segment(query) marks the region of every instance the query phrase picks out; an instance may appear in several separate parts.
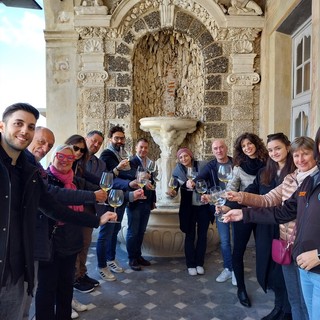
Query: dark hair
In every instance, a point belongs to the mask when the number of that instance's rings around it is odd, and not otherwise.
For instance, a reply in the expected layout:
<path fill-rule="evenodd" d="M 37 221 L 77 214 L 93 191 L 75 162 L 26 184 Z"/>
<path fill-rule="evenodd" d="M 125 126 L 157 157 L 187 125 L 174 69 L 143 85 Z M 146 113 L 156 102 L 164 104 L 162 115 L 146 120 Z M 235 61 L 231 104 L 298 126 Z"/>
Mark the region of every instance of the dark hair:
<path fill-rule="evenodd" d="M 16 103 L 7 107 L 3 113 L 2 117 L 2 121 L 5 122 L 8 120 L 8 119 L 14 112 L 19 111 L 25 111 L 29 113 L 33 114 L 37 121 L 39 118 L 39 111 L 31 105 L 27 103 Z"/>
<path fill-rule="evenodd" d="M 144 142 L 149 144 L 149 141 L 147 139 L 143 138 L 139 138 L 136 143 L 137 146 L 139 142 Z"/>
<path fill-rule="evenodd" d="M 268 186 L 270 186 L 271 182 L 277 178 L 277 172 L 279 168 L 279 165 L 269 157 L 268 157 L 266 165 L 264 169 L 261 174 L 261 184 Z M 293 159 L 292 153 L 288 152 L 286 159 L 285 165 L 281 170 L 280 174 L 278 178 L 278 184 L 282 183 L 283 180 L 286 175 L 293 172 L 296 168 Z M 271 134 L 267 136 L 267 143 L 277 140 L 282 143 L 289 149 L 291 144 L 288 138 L 285 134 L 281 133 L 274 133 L 276 134 Z"/>
<path fill-rule="evenodd" d="M 319 127 L 316 134 L 315 138 L 314 153 L 314 157 L 316 161 L 320 161 L 319 145 L 320 143 L 320 127 Z"/>
<path fill-rule="evenodd" d="M 96 134 L 99 135 L 104 141 L 104 135 L 101 131 L 95 130 L 93 130 L 87 133 L 87 137 L 90 137 Z"/>
<path fill-rule="evenodd" d="M 244 132 L 246 133 L 241 134 L 236 140 L 234 144 L 233 161 L 235 166 L 239 166 L 245 161 L 247 156 L 243 152 L 241 144 L 243 140 L 247 139 L 256 146 L 256 158 L 265 163 L 268 158 L 268 152 L 264 144 L 262 139 L 258 136 L 256 134 L 252 133 Z"/>
<path fill-rule="evenodd" d="M 114 126 L 112 127 L 111 127 L 108 133 L 108 138 L 112 138 L 113 134 L 116 132 L 122 132 L 124 135 L 124 128 L 121 126 Z"/>
<path fill-rule="evenodd" d="M 80 176 L 83 176 L 85 171 L 87 160 L 88 162 L 89 157 L 89 153 L 88 148 L 87 148 L 85 139 L 83 136 L 76 134 L 71 136 L 65 141 L 65 144 L 70 145 L 74 145 L 82 142 L 84 145 L 85 152 L 83 154 L 82 158 L 79 159 L 74 162 L 73 167 L 74 170 L 79 170 L 80 174 Z M 77 172 L 74 173 L 77 174 Z"/>

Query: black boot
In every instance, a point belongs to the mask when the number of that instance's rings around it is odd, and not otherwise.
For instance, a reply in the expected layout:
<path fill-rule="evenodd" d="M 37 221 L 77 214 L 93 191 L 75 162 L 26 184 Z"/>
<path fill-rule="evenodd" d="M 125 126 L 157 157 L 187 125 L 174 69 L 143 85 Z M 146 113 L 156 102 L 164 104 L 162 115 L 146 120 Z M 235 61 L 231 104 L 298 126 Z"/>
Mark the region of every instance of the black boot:
<path fill-rule="evenodd" d="M 274 309 L 266 316 L 261 319 L 262 320 L 278 320 L 278 317 L 282 314 L 282 310 L 278 307 L 274 307 Z"/>
<path fill-rule="evenodd" d="M 247 307 L 251 307 L 251 303 L 249 298 L 245 289 L 241 290 L 242 289 L 238 289 L 237 295 L 240 303 L 244 306 Z"/>

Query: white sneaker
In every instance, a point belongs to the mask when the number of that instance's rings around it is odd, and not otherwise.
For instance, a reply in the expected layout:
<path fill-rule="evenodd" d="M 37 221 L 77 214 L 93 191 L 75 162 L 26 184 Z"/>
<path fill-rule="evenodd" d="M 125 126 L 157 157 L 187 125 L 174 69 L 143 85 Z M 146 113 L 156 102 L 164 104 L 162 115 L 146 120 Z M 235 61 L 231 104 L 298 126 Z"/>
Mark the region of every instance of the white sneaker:
<path fill-rule="evenodd" d="M 108 260 L 107 265 L 110 270 L 111 271 L 117 273 L 123 273 L 124 271 L 124 269 L 120 266 L 116 260 L 112 260 L 114 261 L 109 261 Z"/>
<path fill-rule="evenodd" d="M 232 272 L 232 285 L 237 286 L 237 281 L 233 270 Z"/>
<path fill-rule="evenodd" d="M 73 309 L 78 312 L 82 312 L 87 310 L 88 309 L 87 305 L 81 303 L 75 299 L 73 299 L 72 302 L 72 309 Z"/>
<path fill-rule="evenodd" d="M 76 311 L 72 309 L 71 319 L 76 319 L 80 316 L 79 315 Z"/>
<path fill-rule="evenodd" d="M 201 266 L 197 266 L 196 268 L 197 274 L 202 275 L 206 272 L 205 271 L 203 267 Z"/>
<path fill-rule="evenodd" d="M 222 282 L 228 281 L 227 280 L 232 278 L 232 272 L 227 268 L 225 268 L 216 279 L 216 281 L 221 283 Z"/>
<path fill-rule="evenodd" d="M 107 267 L 103 268 L 97 268 L 100 276 L 103 280 L 108 281 L 115 281 L 116 279 L 116 277 L 111 273 Z"/>
<path fill-rule="evenodd" d="M 195 268 L 188 268 L 188 271 L 189 275 L 194 276 L 195 276 L 199 273 L 197 273 L 197 269 Z"/>

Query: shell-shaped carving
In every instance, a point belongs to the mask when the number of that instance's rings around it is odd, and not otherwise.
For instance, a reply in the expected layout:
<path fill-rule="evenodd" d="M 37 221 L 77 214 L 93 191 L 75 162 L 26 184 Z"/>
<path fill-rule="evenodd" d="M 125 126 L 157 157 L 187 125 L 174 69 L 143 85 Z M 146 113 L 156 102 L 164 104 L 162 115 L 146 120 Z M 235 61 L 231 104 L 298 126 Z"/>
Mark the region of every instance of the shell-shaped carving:
<path fill-rule="evenodd" d="M 247 40 L 240 40 L 235 43 L 235 52 L 238 53 L 251 53 L 253 50 L 253 46 L 251 42 Z"/>
<path fill-rule="evenodd" d="M 88 53 L 89 52 L 101 52 L 102 50 L 102 44 L 99 40 L 95 39 L 90 39 L 86 41 L 84 48 L 84 52 Z"/>

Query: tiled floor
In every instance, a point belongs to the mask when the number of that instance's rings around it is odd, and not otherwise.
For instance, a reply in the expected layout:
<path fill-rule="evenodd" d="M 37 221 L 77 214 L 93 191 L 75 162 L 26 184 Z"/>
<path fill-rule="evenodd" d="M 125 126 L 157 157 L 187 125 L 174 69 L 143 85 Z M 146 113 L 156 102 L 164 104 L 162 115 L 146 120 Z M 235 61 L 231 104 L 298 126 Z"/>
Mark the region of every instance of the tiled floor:
<path fill-rule="evenodd" d="M 153 265 L 149 267 L 144 267 L 142 271 L 136 272 L 128 268 L 126 253 L 119 247 L 117 257 L 121 265 L 126 269 L 124 273 L 116 275 L 118 280 L 111 282 L 106 282 L 102 280 L 99 287 L 89 294 L 80 293 L 75 291 L 74 296 L 81 302 L 89 305 L 90 310 L 80 313 L 79 319 L 84 320 L 217 320 L 257 320 L 269 313 L 273 306 L 273 292 L 265 294 L 257 283 L 255 275 L 255 248 L 247 249 L 245 260 L 245 271 L 247 290 L 252 302 L 252 308 L 245 308 L 238 301 L 235 288 L 229 279 L 226 283 L 217 283 L 215 279 L 222 269 L 222 264 L 219 250 L 207 255 L 205 266 L 206 271 L 205 275 L 192 277 L 187 274 L 184 258 L 156 258 L 148 257 Z M 95 245 L 93 242 L 88 261 L 89 276 L 99 279 L 96 269 Z"/>

